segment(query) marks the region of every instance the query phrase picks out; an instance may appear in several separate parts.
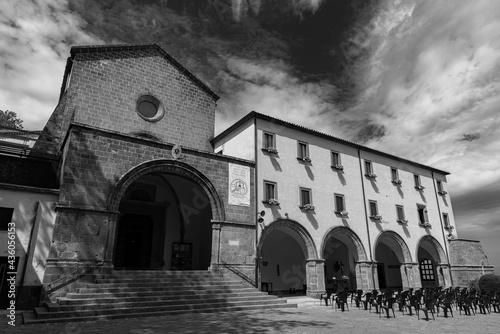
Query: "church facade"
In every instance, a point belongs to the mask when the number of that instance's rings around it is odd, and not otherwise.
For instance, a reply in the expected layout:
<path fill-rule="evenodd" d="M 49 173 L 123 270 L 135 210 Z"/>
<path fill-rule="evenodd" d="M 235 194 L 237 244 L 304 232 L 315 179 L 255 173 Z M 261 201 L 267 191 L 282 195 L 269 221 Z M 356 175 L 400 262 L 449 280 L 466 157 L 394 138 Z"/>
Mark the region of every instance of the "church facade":
<path fill-rule="evenodd" d="M 247 283 L 268 291 L 304 290 L 312 297 L 340 283 L 352 289 L 392 288 L 463 285 L 471 278 L 492 270 L 479 243 L 458 238 L 446 184 L 446 172 L 396 157 L 264 115 L 252 112 L 218 136 L 214 136 L 215 110 L 219 96 L 156 44 L 141 45 L 95 46 L 73 47 L 65 69 L 59 102 L 29 156 L 0 155 L 1 161 L 16 160 L 13 164 L 3 164 L 0 183 L 0 206 L 5 214 L 1 220 L 16 222 L 17 287 L 23 291 L 18 299 L 28 305 L 60 296 L 73 289 L 74 283 L 92 279 L 101 274 L 122 269 L 153 270 L 218 270 L 235 273 Z M 32 170 L 35 164 L 43 165 L 44 175 L 32 179 L 10 177 L 13 171 Z M 454 256 L 463 246 L 474 248 L 474 260 Z M 2 245 L 8 238 L 6 231 L 0 231 Z"/>

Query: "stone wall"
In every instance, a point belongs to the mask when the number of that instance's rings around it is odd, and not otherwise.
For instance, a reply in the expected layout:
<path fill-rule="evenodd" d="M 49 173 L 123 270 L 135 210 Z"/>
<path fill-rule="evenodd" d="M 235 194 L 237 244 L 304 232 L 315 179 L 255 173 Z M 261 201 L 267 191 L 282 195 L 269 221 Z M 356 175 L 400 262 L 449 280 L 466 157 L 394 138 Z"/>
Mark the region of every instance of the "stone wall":
<path fill-rule="evenodd" d="M 478 278 L 485 274 L 494 273 L 494 268 L 490 263 L 479 241 L 462 239 L 452 239 L 449 244 L 450 256 L 450 267 L 453 285 L 456 286 L 468 287 L 470 281 Z"/>

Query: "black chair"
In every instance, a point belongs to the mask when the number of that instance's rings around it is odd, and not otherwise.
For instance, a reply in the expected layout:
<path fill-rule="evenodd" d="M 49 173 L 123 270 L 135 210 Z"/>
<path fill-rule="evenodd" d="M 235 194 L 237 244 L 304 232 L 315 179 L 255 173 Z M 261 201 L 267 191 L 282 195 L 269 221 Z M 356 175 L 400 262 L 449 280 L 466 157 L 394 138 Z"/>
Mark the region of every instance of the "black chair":
<path fill-rule="evenodd" d="M 345 290 L 340 293 L 339 293 L 335 299 L 335 312 L 337 308 L 341 308 L 342 312 L 344 312 L 346 306 L 348 311 L 349 311 L 349 308 L 347 300 L 349 296 L 349 292 Z"/>
<path fill-rule="evenodd" d="M 360 303 L 362 298 L 363 292 L 363 290 L 358 289 L 355 293 L 351 295 L 351 306 L 352 308 L 352 303 L 353 299 L 354 299 L 356 307 L 360 308 Z"/>
<path fill-rule="evenodd" d="M 387 315 L 387 318 L 390 318 L 389 314 L 389 310 L 392 310 L 392 312 L 395 319 L 394 305 L 396 304 L 396 298 L 394 297 L 390 297 L 384 301 L 380 306 L 381 310 L 380 309 L 379 317 L 381 317 L 382 311 L 383 310 L 385 310 Z"/>
<path fill-rule="evenodd" d="M 366 310 L 367 310 L 371 300 L 372 296 L 372 292 L 368 292 L 362 297 L 361 302 L 363 303 L 365 311 Z"/>
<path fill-rule="evenodd" d="M 432 314 L 434 321 L 435 319 L 434 314 L 434 310 L 436 306 L 437 300 L 435 297 L 429 297 L 424 303 L 417 311 L 418 318 L 420 321 L 419 312 L 422 311 L 424 312 L 426 316 L 426 320 L 429 320 L 428 314 L 429 312 Z"/>
<path fill-rule="evenodd" d="M 447 317 L 447 311 L 449 310 L 451 314 L 452 318 L 453 316 L 452 308 L 453 300 L 453 295 L 454 294 L 450 293 L 443 298 L 438 305 L 437 310 L 437 315 L 439 315 L 439 308 L 442 308 L 444 312 L 444 317 Z"/>
<path fill-rule="evenodd" d="M 333 302 L 333 298 L 334 296 L 333 291 L 326 291 L 326 292 L 320 295 L 320 306 L 321 306 L 323 301 L 325 301 L 325 305 L 328 306 L 328 304 L 329 300 L 332 304 Z"/>
<path fill-rule="evenodd" d="M 412 314 L 412 307 L 414 308 L 415 312 L 416 313 L 417 313 L 420 307 L 419 298 L 419 296 L 413 295 L 409 297 L 407 301 L 403 306 L 403 316 L 405 307 L 409 312 L 410 317 Z"/>

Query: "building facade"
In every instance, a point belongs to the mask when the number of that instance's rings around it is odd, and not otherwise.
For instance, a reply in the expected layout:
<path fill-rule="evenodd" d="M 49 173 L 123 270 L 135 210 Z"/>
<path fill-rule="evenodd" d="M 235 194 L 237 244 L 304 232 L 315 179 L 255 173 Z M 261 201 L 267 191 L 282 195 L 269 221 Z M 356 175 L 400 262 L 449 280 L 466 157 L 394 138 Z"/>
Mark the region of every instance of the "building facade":
<path fill-rule="evenodd" d="M 389 288 L 393 289 L 457 285 L 469 282 L 455 274 L 463 271 L 463 264 L 450 262 L 450 254 L 472 242 L 458 239 L 447 183 L 447 172 L 423 165 L 258 113 L 252 112 L 212 140 L 217 153 L 256 161 L 256 207 L 263 221 L 258 225 L 257 249 L 259 280 L 265 286 L 272 285 L 275 290 L 301 290 L 306 288 L 309 295 L 315 296 L 328 289 L 347 287 L 352 290 L 359 289 Z M 477 250 L 483 261 L 487 261 L 482 251 Z M 461 247 L 453 247 L 457 242 L 462 243 Z M 478 268 L 468 267 L 477 274 Z"/>
<path fill-rule="evenodd" d="M 0 242 L 6 245 L 9 238 L 8 223 L 15 223 L 17 304 L 24 308 L 53 299 L 75 289 L 75 283 L 94 280 L 96 276 L 118 270 L 221 270 L 267 291 L 306 291 L 311 297 L 334 288 L 360 289 L 466 285 L 468 280 L 492 269 L 479 243 L 458 238 L 444 172 L 254 112 L 249 114 L 214 138 L 216 103 L 219 98 L 212 90 L 156 44 L 141 45 L 95 46 L 73 47 L 64 73 L 59 103 L 33 147 L 17 152 L 14 144 L 0 143 Z M 6 273 L 7 252 L 2 254 L 2 276 Z M 464 248 L 471 249 L 469 257 L 456 255 Z"/>

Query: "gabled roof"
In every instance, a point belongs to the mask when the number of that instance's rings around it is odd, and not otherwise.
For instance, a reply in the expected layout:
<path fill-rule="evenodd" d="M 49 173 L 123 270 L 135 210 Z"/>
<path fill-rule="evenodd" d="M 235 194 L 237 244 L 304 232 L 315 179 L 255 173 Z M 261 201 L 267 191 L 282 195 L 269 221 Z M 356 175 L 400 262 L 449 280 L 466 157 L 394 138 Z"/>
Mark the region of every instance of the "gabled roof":
<path fill-rule="evenodd" d="M 157 44 L 153 43 L 154 44 L 134 44 L 102 45 L 73 46 L 71 49 L 71 58 L 74 58 L 75 53 L 107 52 L 120 51 L 132 51 L 152 49 L 157 51 L 175 67 L 189 78 L 196 84 L 204 91 L 211 96 L 212 96 L 216 102 L 220 97 L 198 78 L 188 70 L 164 50 Z"/>
<path fill-rule="evenodd" d="M 274 123 L 292 129 L 330 140 L 368 152 L 374 153 L 386 157 L 418 167 L 426 169 L 446 175 L 449 175 L 449 172 L 444 171 L 409 160 L 383 152 L 346 140 L 295 124 L 253 111 L 252 111 L 235 123 L 211 140 L 212 146 L 217 142 L 224 138 L 243 125 L 248 121 L 255 118 Z"/>

